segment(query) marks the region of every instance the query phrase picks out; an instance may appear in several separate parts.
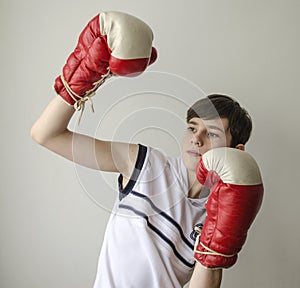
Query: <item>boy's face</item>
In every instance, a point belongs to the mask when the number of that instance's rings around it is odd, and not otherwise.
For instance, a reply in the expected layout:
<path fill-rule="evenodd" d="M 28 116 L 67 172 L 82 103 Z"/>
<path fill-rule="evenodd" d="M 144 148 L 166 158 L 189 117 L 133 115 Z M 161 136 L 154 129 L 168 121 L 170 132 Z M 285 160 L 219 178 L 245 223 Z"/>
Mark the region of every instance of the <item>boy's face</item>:
<path fill-rule="evenodd" d="M 182 145 L 182 149 L 181 153 L 183 162 L 188 170 L 195 171 L 196 167 L 201 155 L 202 155 L 210 149 L 219 147 L 230 146 L 232 137 L 228 125 L 228 118 L 219 118 L 207 120 L 196 117 L 193 117 L 187 124 L 187 128 L 184 134 Z"/>

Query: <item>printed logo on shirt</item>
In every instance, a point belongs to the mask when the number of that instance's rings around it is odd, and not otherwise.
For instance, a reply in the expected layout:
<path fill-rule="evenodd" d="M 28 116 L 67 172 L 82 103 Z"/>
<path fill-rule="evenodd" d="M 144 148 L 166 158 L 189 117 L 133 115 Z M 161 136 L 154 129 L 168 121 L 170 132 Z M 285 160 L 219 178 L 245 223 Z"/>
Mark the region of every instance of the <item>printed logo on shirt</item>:
<path fill-rule="evenodd" d="M 198 236 L 199 234 L 200 236 L 203 226 L 203 224 L 201 223 L 199 223 L 195 225 L 193 230 L 190 234 L 190 237 L 193 241 L 197 241 L 196 240 Z"/>

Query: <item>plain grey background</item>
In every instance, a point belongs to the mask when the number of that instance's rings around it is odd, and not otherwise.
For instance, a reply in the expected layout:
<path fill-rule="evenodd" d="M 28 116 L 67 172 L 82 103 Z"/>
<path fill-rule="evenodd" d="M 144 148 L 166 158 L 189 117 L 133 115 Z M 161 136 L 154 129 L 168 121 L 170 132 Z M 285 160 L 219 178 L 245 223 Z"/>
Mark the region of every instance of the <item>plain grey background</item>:
<path fill-rule="evenodd" d="M 131 13 L 145 20 L 153 29 L 155 36 L 154 44 L 159 52 L 159 60 L 148 71 L 156 71 L 153 75 L 163 75 L 156 89 L 169 81 L 180 95 L 172 99 L 172 90 L 162 94 L 162 110 L 153 103 L 159 93 L 145 97 L 145 93 L 132 94 L 136 85 L 140 92 L 147 80 L 128 79 L 129 94 L 134 96 L 118 101 L 118 89 L 124 85 L 122 81 L 106 85 L 95 98 L 96 113 L 92 115 L 88 105 L 79 128 L 74 120 L 75 129 L 96 135 L 134 140 L 148 140 L 156 146 L 177 147 L 170 152 L 175 153 L 180 144 L 181 125 L 185 115 L 179 115 L 184 107 L 189 93 L 184 86 L 192 87 L 192 82 L 206 93 L 220 92 L 231 95 L 249 110 L 254 122 L 254 132 L 246 149 L 259 161 L 264 180 L 265 194 L 263 206 L 250 232 L 245 246 L 236 265 L 225 272 L 222 287 L 266 288 L 283 287 L 295 288 L 300 286 L 299 183 L 299 101 L 300 2 L 296 0 L 230 0 L 226 1 L 122 0 L 101 1 L 91 0 L 54 0 L 50 1 L 36 0 L 0 0 L 1 62 L 1 155 L 0 234 L 0 288 L 84 288 L 92 287 L 105 226 L 113 200 L 116 195 L 115 177 L 82 169 L 36 145 L 30 138 L 30 127 L 55 94 L 52 87 L 54 79 L 59 73 L 67 57 L 76 45 L 78 35 L 89 19 L 104 10 L 117 10 Z M 144 130 L 134 124 L 142 112 L 151 113 L 151 109 L 156 113 L 158 122 L 144 123 L 148 128 Z M 130 273 L 130 267 L 125 267 L 120 273 Z M 122 132 L 133 127 L 127 134 Z"/>

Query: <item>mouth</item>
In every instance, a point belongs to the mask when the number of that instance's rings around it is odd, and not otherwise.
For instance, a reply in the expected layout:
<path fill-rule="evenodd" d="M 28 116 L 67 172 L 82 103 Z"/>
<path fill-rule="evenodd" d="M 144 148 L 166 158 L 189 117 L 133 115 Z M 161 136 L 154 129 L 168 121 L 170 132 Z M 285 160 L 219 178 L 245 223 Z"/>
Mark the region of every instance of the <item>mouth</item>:
<path fill-rule="evenodd" d="M 197 158 L 201 157 L 201 154 L 196 151 L 192 150 L 189 150 L 187 151 L 188 155 L 189 155 L 193 157 L 197 157 Z"/>

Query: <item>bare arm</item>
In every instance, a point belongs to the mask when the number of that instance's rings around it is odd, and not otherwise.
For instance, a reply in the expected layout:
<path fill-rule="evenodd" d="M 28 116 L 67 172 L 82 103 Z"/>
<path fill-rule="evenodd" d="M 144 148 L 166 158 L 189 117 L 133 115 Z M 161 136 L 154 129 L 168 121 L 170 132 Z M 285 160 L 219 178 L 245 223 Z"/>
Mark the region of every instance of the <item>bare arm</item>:
<path fill-rule="evenodd" d="M 62 100 L 60 96 L 56 96 L 49 104 L 39 118 L 34 124 L 31 129 L 31 136 L 36 142 L 50 150 L 70 160 L 86 167 L 99 170 L 113 172 L 120 172 L 128 179 L 134 166 L 138 151 L 138 146 L 135 144 L 120 143 L 116 142 L 104 141 L 70 131 L 68 125 L 75 111 L 73 107 L 68 105 Z"/>
<path fill-rule="evenodd" d="M 213 270 L 209 269 L 207 269 L 201 265 L 197 262 L 190 282 L 189 288 L 218 288 L 221 286 L 222 274 L 222 269 Z"/>

